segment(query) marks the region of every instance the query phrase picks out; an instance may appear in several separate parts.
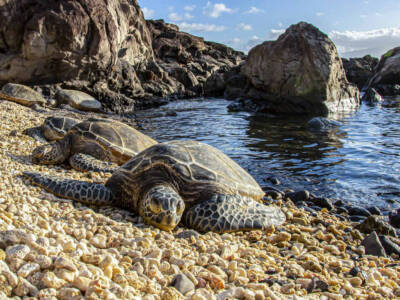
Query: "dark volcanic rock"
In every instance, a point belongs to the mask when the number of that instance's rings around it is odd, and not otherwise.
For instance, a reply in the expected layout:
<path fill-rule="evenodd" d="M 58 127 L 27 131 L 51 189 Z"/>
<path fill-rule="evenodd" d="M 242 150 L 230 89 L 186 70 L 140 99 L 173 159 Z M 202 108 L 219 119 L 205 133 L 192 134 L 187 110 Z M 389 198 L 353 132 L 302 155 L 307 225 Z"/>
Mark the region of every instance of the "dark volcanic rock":
<path fill-rule="evenodd" d="M 391 241 L 389 237 L 383 235 L 379 235 L 379 239 L 387 255 L 395 254 L 400 256 L 400 246 L 392 241 Z"/>
<path fill-rule="evenodd" d="M 362 98 L 362 101 L 371 104 L 375 104 L 380 103 L 383 101 L 383 97 L 373 88 L 368 88 Z"/>
<path fill-rule="evenodd" d="M 391 225 L 397 228 L 400 228 L 400 212 L 398 211 L 395 213 L 389 214 L 389 221 Z"/>
<path fill-rule="evenodd" d="M 308 127 L 315 130 L 326 130 L 331 129 L 337 127 L 341 125 L 341 123 L 334 120 L 329 119 L 324 117 L 314 117 L 307 123 Z"/>
<path fill-rule="evenodd" d="M 369 255 L 380 256 L 386 256 L 385 250 L 382 245 L 375 231 L 374 231 L 364 239 L 361 243 L 365 248 L 365 254 Z"/>
<path fill-rule="evenodd" d="M 376 74 L 369 80 L 368 86 L 376 88 L 379 93 L 386 96 L 400 95 L 400 47 L 398 47 L 390 50 L 382 56 L 376 69 Z"/>
<path fill-rule="evenodd" d="M 290 198 L 293 202 L 296 202 L 305 201 L 309 199 L 310 195 L 309 191 L 305 190 L 302 190 L 302 191 L 286 193 L 285 196 L 286 197 Z"/>
<path fill-rule="evenodd" d="M 374 70 L 379 63 L 379 59 L 371 56 L 367 55 L 361 58 L 352 58 L 348 59 L 342 58 L 343 67 L 344 67 L 348 81 L 357 85 L 361 89 L 367 84 L 369 79 L 374 75 Z"/>
<path fill-rule="evenodd" d="M 359 105 L 359 94 L 358 89 L 347 81 L 343 67 L 335 46 L 328 37 L 311 24 L 301 22 L 288 28 L 276 41 L 268 41 L 255 47 L 250 51 L 246 62 L 242 68 L 242 72 L 248 79 L 252 86 L 247 92 L 248 97 L 264 104 L 263 110 L 275 113 L 303 113 L 324 114 L 353 109 Z"/>
<path fill-rule="evenodd" d="M 356 226 L 356 229 L 358 229 L 362 232 L 367 234 L 372 232 L 375 231 L 379 234 L 385 235 L 389 235 L 394 237 L 398 237 L 397 236 L 395 229 L 389 224 L 377 216 L 369 216 L 364 222 Z"/>
<path fill-rule="evenodd" d="M 351 206 L 349 207 L 348 208 L 348 213 L 351 215 L 363 216 L 367 217 L 371 216 L 371 214 L 367 209 L 360 207 L 355 206 Z"/>
<path fill-rule="evenodd" d="M 223 95 L 225 84 L 224 73 L 236 66 L 245 58 L 244 54 L 220 44 L 205 41 L 201 38 L 179 31 L 178 27 L 161 21 L 145 21 L 143 14 L 136 0 L 79 0 L 75 1 L 63 0 L 56 1 L 46 0 L 4 0 L 0 6 L 0 87 L 8 82 L 21 83 L 35 86 L 39 89 L 50 91 L 49 97 L 53 97 L 58 88 L 82 91 L 98 99 L 106 110 L 112 110 L 119 113 L 164 104 L 169 99 L 188 97 L 203 96 L 205 92 L 210 95 Z"/>
<path fill-rule="evenodd" d="M 172 78 L 183 84 L 187 90 L 194 92 L 194 94 L 189 92 L 189 96 L 198 96 L 204 94 L 208 96 L 222 96 L 225 89 L 225 78 L 224 74 L 242 62 L 245 56 L 242 52 L 236 51 L 224 45 L 212 42 L 204 41 L 204 39 L 179 30 L 178 26 L 166 23 L 162 20 L 147 20 L 147 24 L 150 30 L 152 37 L 152 43 L 156 60 L 163 70 Z M 183 96 L 187 96 L 183 90 Z M 171 84 L 174 89 L 173 81 Z"/>

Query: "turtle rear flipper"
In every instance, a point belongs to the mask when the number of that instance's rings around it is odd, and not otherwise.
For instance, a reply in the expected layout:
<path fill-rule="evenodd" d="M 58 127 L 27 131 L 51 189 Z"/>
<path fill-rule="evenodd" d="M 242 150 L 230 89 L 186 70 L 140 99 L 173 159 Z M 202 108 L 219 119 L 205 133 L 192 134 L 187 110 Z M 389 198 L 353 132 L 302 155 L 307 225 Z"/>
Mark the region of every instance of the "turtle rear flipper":
<path fill-rule="evenodd" d="M 29 172 L 25 172 L 22 174 L 35 184 L 54 194 L 59 197 L 74 200 L 85 204 L 102 206 L 107 205 L 112 205 L 112 194 L 110 190 L 103 185 L 89 182 L 57 178 L 52 176 Z"/>
<path fill-rule="evenodd" d="M 69 158 L 69 162 L 71 167 L 78 171 L 85 172 L 89 171 L 109 173 L 113 173 L 119 166 L 116 164 L 110 162 L 98 160 L 92 156 L 85 154 L 79 153 L 73 155 Z"/>
<path fill-rule="evenodd" d="M 202 232 L 213 231 L 219 233 L 251 230 L 260 229 L 264 230 L 274 225 L 280 225 L 285 221 L 285 217 L 282 211 L 277 207 L 263 205 L 257 202 L 252 199 L 243 197 L 238 195 L 226 195 L 216 194 L 209 200 L 194 206 L 185 213 L 184 220 L 187 226 Z"/>

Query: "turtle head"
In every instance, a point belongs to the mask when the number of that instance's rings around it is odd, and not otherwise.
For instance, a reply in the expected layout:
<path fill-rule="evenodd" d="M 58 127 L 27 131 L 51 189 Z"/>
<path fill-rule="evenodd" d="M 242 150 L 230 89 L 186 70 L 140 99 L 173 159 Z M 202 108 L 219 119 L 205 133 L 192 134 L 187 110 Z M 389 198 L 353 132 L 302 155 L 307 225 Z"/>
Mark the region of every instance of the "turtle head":
<path fill-rule="evenodd" d="M 139 212 L 145 222 L 163 230 L 169 231 L 173 230 L 180 221 L 185 208 L 185 203 L 179 194 L 169 185 L 157 185 L 149 190 L 144 196 L 140 204 Z"/>
<path fill-rule="evenodd" d="M 34 149 L 32 153 L 32 161 L 37 164 L 56 164 L 64 162 L 66 158 L 65 152 L 62 148 L 59 143 L 55 142 L 56 143 L 52 143 L 40 146 Z"/>
<path fill-rule="evenodd" d="M 46 138 L 46 139 L 50 141 L 62 139 L 66 134 L 66 133 L 63 129 L 63 118 L 59 117 L 50 117 L 46 118 L 42 126 L 42 130 L 43 134 Z"/>

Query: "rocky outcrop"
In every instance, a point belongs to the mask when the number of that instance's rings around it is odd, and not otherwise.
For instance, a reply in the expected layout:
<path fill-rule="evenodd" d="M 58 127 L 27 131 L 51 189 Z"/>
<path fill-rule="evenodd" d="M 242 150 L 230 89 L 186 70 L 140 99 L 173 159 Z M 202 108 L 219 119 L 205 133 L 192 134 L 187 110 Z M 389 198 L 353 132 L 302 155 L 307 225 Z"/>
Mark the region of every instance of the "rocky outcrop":
<path fill-rule="evenodd" d="M 360 90 L 367 84 L 369 79 L 374 75 L 374 71 L 379 62 L 379 59 L 371 56 L 367 55 L 361 58 L 352 58 L 348 59 L 342 58 L 343 67 L 344 67 L 348 81 L 357 85 Z"/>
<path fill-rule="evenodd" d="M 166 23 L 162 20 L 148 20 L 147 23 L 152 35 L 152 43 L 156 61 L 163 71 L 165 71 L 171 79 L 170 85 L 176 93 L 183 91 L 182 97 L 187 96 L 203 95 L 212 96 L 222 96 L 225 89 L 225 79 L 224 74 L 232 68 L 236 66 L 246 58 L 243 53 L 221 44 L 206 41 L 202 38 L 183 32 L 179 31 L 178 26 Z"/>
<path fill-rule="evenodd" d="M 205 41 L 201 38 L 179 31 L 178 27 L 161 21 L 145 21 L 141 10 L 136 0 L 82 0 L 74 1 L 62 0 L 58 1 L 42 0 L 6 0 L 0 3 L 0 87 L 9 82 L 33 85 L 49 97 L 53 97 L 59 89 L 71 89 L 85 92 L 102 102 L 104 109 L 119 112 L 163 104 L 170 98 L 176 98 L 202 96 L 205 90 L 210 94 L 218 94 L 222 89 L 219 74 L 237 64 L 243 59 L 244 55 L 225 46 Z"/>
<path fill-rule="evenodd" d="M 383 102 L 384 99 L 383 98 L 374 88 L 368 88 L 365 92 L 362 98 L 362 102 L 365 102 L 369 104 L 374 105 Z"/>
<path fill-rule="evenodd" d="M 324 114 L 355 109 L 359 104 L 359 94 L 358 89 L 347 81 L 343 67 L 335 46 L 329 38 L 312 25 L 302 22 L 288 28 L 286 32 L 279 37 L 277 41 L 268 41 L 253 48 L 249 53 L 246 62 L 242 68 L 242 72 L 248 79 L 251 85 L 247 91 L 247 96 L 260 103 L 265 111 L 276 113 L 301 113 Z"/>
<path fill-rule="evenodd" d="M 400 95 L 400 47 L 398 47 L 390 50 L 382 56 L 376 69 L 375 75 L 370 79 L 369 84 L 368 82 L 369 87 L 373 87 L 382 95 L 387 96 Z"/>

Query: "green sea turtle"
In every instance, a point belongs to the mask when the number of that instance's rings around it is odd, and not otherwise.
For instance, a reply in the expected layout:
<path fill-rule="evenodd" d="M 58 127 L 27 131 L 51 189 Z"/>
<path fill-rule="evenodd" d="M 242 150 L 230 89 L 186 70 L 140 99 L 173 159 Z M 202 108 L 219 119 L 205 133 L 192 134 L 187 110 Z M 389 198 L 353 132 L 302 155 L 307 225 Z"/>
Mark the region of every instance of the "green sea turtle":
<path fill-rule="evenodd" d="M 26 86 L 20 84 L 6 83 L 2 88 L 0 92 L 0 99 L 3 99 L 21 104 L 25 106 L 32 106 L 35 104 L 41 104 L 43 105 L 46 101 L 42 95 L 34 90 Z"/>
<path fill-rule="evenodd" d="M 285 219 L 283 212 L 277 207 L 264 205 L 260 203 L 264 193 L 253 177 L 222 152 L 211 146 L 197 141 L 171 141 L 154 145 L 138 154 L 114 172 L 104 185 L 73 180 L 58 179 L 51 176 L 28 172 L 23 172 L 33 183 L 42 187 L 58 196 L 93 205 L 115 205 L 137 213 L 143 218 L 145 222 L 164 230 L 172 230 L 182 220 L 187 226 L 199 231 L 232 232 L 241 230 L 264 229 L 274 225 L 281 225 Z"/>
<path fill-rule="evenodd" d="M 73 118 L 57 116 L 53 116 L 45 119 L 44 123 L 40 126 L 26 129 L 24 133 L 32 137 L 37 140 L 42 141 L 54 141 L 62 139 L 67 133 L 69 129 L 70 129 L 81 121 Z"/>
<path fill-rule="evenodd" d="M 37 147 L 32 154 L 32 162 L 40 164 L 60 164 L 67 160 L 74 169 L 81 171 L 95 171 L 112 172 L 118 167 L 115 165 L 121 165 L 143 150 L 157 143 L 156 141 L 133 128 L 123 123 L 114 120 L 98 119 L 92 118 L 79 123 L 72 127 L 63 138 L 55 142 Z"/>

